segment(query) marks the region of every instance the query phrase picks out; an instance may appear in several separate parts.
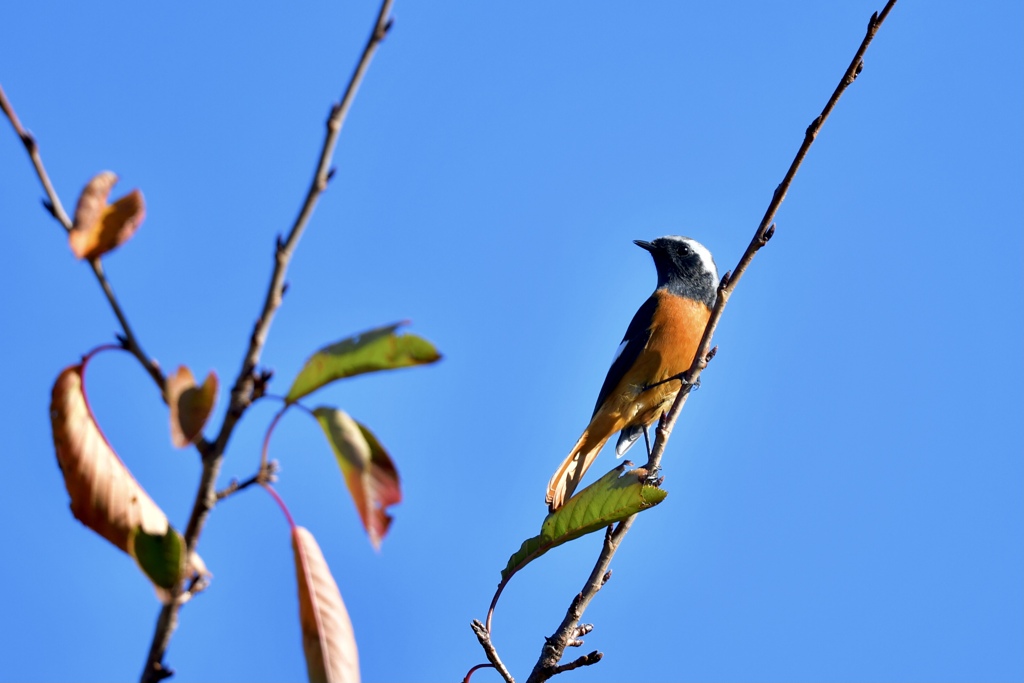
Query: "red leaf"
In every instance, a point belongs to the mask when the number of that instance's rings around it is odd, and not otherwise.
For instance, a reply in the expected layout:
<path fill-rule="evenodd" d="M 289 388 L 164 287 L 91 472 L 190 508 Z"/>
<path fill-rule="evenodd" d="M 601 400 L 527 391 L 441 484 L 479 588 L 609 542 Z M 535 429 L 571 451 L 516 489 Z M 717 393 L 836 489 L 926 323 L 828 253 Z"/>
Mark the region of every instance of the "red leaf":
<path fill-rule="evenodd" d="M 299 598 L 299 613 L 308 675 L 310 682 L 357 683 L 360 679 L 358 652 L 350 619 L 333 576 L 313 535 L 305 527 L 293 526 L 292 531 L 292 542 L 295 558 Z"/>
<path fill-rule="evenodd" d="M 318 407 L 313 412 L 329 441 L 339 464 L 362 521 L 375 548 L 379 548 L 382 539 L 386 534 L 393 518 L 387 514 L 387 508 L 400 502 L 402 498 L 397 470 L 388 454 L 370 430 L 340 410 L 328 407 Z"/>

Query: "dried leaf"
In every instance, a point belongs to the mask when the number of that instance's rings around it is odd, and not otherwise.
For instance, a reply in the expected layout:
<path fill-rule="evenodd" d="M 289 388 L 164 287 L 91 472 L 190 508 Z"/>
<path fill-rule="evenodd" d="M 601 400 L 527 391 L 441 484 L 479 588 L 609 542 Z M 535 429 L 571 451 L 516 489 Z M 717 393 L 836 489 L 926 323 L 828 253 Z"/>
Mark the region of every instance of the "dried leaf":
<path fill-rule="evenodd" d="M 292 530 L 292 542 L 295 558 L 299 598 L 299 612 L 308 677 L 311 682 L 356 683 L 360 680 L 358 653 L 352 625 L 336 583 L 313 535 L 304 527 L 294 526 Z"/>
<path fill-rule="evenodd" d="M 138 483 L 110 446 L 94 419 L 83 392 L 81 365 L 73 365 L 63 370 L 54 384 L 50 410 L 52 431 L 57 458 L 71 501 L 71 511 L 77 519 L 116 546 L 134 557 L 140 535 L 163 538 L 174 532 L 163 512 Z M 186 573 L 208 574 L 200 557 L 192 553 Z M 148 569 L 143 567 L 149 577 L 156 581 Z"/>
<path fill-rule="evenodd" d="M 606 527 L 661 502 L 667 495 L 666 491 L 641 479 L 639 475 L 646 475 L 646 470 L 634 470 L 623 474 L 625 462 L 568 500 L 563 506 L 546 517 L 539 535 L 524 541 L 520 549 L 510 557 L 506 567 L 502 572 L 502 583 L 507 582 L 510 577 L 531 561 L 557 546 Z"/>
<path fill-rule="evenodd" d="M 328 407 L 319 407 L 313 411 L 334 452 L 365 528 L 374 547 L 379 549 L 382 538 L 386 535 L 392 519 L 387 513 L 387 508 L 400 502 L 402 498 L 397 470 L 388 454 L 370 430 L 340 410 Z"/>
<path fill-rule="evenodd" d="M 56 454 L 71 501 L 71 509 L 75 517 L 123 551 L 128 551 L 128 539 L 133 529 L 139 525 L 148 534 L 164 534 L 168 527 L 167 517 L 137 482 L 112 449 L 96 423 L 83 395 L 81 365 L 75 365 L 64 369 L 53 386 L 51 406 L 51 421 Z"/>
<path fill-rule="evenodd" d="M 72 229 L 69 235 L 69 242 L 75 256 L 80 259 L 95 259 L 123 244 L 131 237 L 145 218 L 145 203 L 141 192 L 137 188 L 112 204 L 106 202 L 113 185 L 117 182 L 117 175 L 106 170 L 93 178 L 84 188 L 77 205 Z"/>
<path fill-rule="evenodd" d="M 413 334 L 396 335 L 395 331 L 404 323 L 398 323 L 367 331 L 322 348 L 307 360 L 286 396 L 286 402 L 291 403 L 335 380 L 370 372 L 406 367 L 436 362 L 441 356 L 430 342 Z"/>
<path fill-rule="evenodd" d="M 177 372 L 167 378 L 165 396 L 170 409 L 170 427 L 172 444 L 178 448 L 183 448 L 194 442 L 199 438 L 216 402 L 218 386 L 218 378 L 214 372 L 210 372 L 201 387 L 197 387 L 192 372 L 185 366 L 180 366 Z"/>

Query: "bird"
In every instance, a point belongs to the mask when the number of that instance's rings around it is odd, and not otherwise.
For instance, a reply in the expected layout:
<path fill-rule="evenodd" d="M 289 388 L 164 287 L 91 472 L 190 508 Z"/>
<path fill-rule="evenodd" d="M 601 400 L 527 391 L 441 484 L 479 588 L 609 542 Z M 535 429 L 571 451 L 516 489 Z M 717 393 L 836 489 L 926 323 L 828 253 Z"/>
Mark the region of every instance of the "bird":
<path fill-rule="evenodd" d="M 617 432 L 616 454 L 621 457 L 643 435 L 650 446 L 647 430 L 671 405 L 681 387 L 681 382 L 673 380 L 691 366 L 717 298 L 719 279 L 717 267 L 709 250 L 695 239 L 669 234 L 651 241 L 633 240 L 635 244 L 651 253 L 657 273 L 657 288 L 635 313 L 616 352 L 598 396 L 592 418 L 573 448 L 549 481 L 545 498 L 550 512 L 554 512 L 568 500 L 608 439 Z"/>

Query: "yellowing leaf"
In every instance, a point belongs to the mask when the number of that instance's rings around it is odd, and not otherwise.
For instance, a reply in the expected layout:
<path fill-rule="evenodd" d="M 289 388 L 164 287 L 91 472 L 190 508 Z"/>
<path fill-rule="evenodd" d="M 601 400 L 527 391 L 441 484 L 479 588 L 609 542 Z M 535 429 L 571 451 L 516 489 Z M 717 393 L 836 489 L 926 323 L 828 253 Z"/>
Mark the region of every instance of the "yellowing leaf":
<path fill-rule="evenodd" d="M 502 574 L 502 585 L 527 564 L 551 549 L 579 537 L 607 527 L 630 516 L 660 503 L 667 495 L 666 491 L 645 481 L 646 470 L 641 469 L 623 473 L 628 460 L 571 498 L 560 508 L 546 517 L 539 535 L 526 540 L 518 551 L 511 556 Z"/>
<path fill-rule="evenodd" d="M 397 470 L 389 456 L 371 431 L 341 410 L 328 407 L 319 407 L 313 411 L 334 452 L 365 528 L 374 547 L 378 548 L 393 519 L 387 513 L 387 507 L 400 502 L 402 498 Z"/>
<path fill-rule="evenodd" d="M 137 188 L 112 204 L 106 202 L 113 185 L 117 182 L 117 175 L 105 170 L 93 178 L 84 188 L 77 205 L 72 229 L 69 235 L 70 247 L 78 259 L 96 259 L 129 240 L 145 218 L 145 203 L 141 192 Z"/>
<path fill-rule="evenodd" d="M 170 425 L 172 444 L 178 448 L 183 448 L 194 442 L 199 438 L 216 402 L 218 386 L 218 378 L 214 372 L 210 372 L 201 387 L 197 387 L 192 372 L 185 366 L 180 366 L 175 374 L 168 377 L 165 388 L 165 396 L 170 409 Z"/>
<path fill-rule="evenodd" d="M 396 335 L 396 330 L 404 323 L 398 323 L 367 331 L 322 348 L 307 360 L 286 396 L 286 402 L 291 403 L 335 380 L 370 372 L 406 367 L 436 362 L 441 356 L 430 342 L 413 334 Z"/>
<path fill-rule="evenodd" d="M 123 551 L 135 556 L 132 540 L 142 535 L 160 538 L 176 532 L 170 526 L 166 516 L 134 478 L 112 449 L 97 425 L 85 398 L 82 385 L 82 365 L 72 365 L 62 371 L 53 386 L 50 410 L 52 431 L 57 458 L 71 501 L 72 514 L 80 521 Z M 189 563 L 189 572 L 207 573 L 201 559 L 193 553 Z"/>
<path fill-rule="evenodd" d="M 299 598 L 299 612 L 308 677 L 312 683 L 358 683 L 360 679 L 358 652 L 350 619 L 333 576 L 313 535 L 305 527 L 293 526 L 292 531 L 292 542 L 295 558 Z"/>

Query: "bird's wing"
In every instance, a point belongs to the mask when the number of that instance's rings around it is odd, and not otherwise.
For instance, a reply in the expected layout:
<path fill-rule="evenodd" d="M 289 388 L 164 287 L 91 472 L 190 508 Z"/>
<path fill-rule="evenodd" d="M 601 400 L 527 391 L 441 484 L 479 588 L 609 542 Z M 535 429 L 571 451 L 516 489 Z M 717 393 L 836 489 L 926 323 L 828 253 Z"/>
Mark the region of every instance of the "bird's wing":
<path fill-rule="evenodd" d="M 615 389 L 626 373 L 634 364 L 651 337 L 650 327 L 657 304 L 657 299 L 653 294 L 637 311 L 628 327 L 599 393 L 594 411 L 595 415 L 611 392 Z"/>

